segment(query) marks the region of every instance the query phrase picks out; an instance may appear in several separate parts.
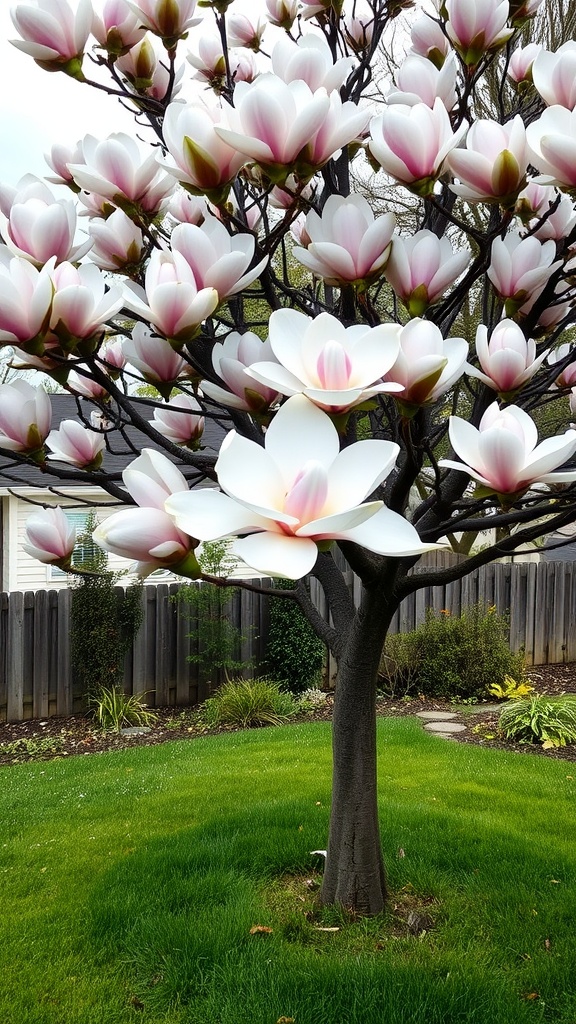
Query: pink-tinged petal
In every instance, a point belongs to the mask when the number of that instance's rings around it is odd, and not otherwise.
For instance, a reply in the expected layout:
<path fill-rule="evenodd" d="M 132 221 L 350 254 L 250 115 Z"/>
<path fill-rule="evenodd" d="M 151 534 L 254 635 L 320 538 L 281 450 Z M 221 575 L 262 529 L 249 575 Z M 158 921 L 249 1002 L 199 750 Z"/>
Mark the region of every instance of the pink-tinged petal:
<path fill-rule="evenodd" d="M 179 531 L 168 514 L 158 508 L 131 508 L 117 512 L 99 524 L 93 534 L 94 541 L 103 549 L 129 559 L 140 561 L 150 561 L 150 556 L 155 557 L 152 553 L 155 549 L 163 552 L 158 557 L 159 561 L 175 562 L 181 560 L 186 554 L 190 546 L 189 537 Z"/>
<path fill-rule="evenodd" d="M 274 155 L 269 145 L 251 137 L 249 138 L 242 134 L 242 133 L 216 126 L 214 130 L 219 137 L 232 148 L 256 161 L 264 164 L 274 162 Z"/>
<path fill-rule="evenodd" d="M 389 256 L 392 234 L 395 224 L 395 214 L 387 214 L 379 218 L 367 228 L 360 242 L 357 252 L 357 265 L 364 275 L 372 269 L 381 266 Z"/>
<path fill-rule="evenodd" d="M 299 579 L 311 572 L 317 559 L 318 550 L 314 542 L 307 538 L 271 533 L 259 533 L 236 541 L 232 548 L 235 553 L 258 572 L 268 576 L 292 579 Z"/>
<path fill-rule="evenodd" d="M 436 138 L 432 132 L 423 133 L 421 124 L 417 123 L 415 118 L 409 118 L 398 113 L 392 109 L 389 113 L 386 120 L 386 140 L 396 156 L 405 166 L 408 172 L 404 180 L 416 180 L 433 175 L 436 167 L 437 149 Z"/>
<path fill-rule="evenodd" d="M 541 480 L 543 475 L 547 475 L 570 459 L 576 450 L 576 430 L 569 430 L 563 435 L 545 439 L 533 450 L 531 458 L 526 462 L 526 469 L 529 473 L 532 480 Z M 576 479 L 576 473 L 569 478 Z M 559 479 L 555 475 L 554 479 Z"/>
<path fill-rule="evenodd" d="M 289 396 L 299 393 L 304 389 L 301 380 L 280 364 L 271 362 L 260 362 L 246 368 L 245 372 L 248 376 L 274 390 L 284 395 Z"/>
<path fill-rule="evenodd" d="M 344 389 L 351 383 L 352 362 L 345 348 L 340 342 L 331 340 L 324 345 L 316 360 L 315 370 L 316 382 L 323 388 L 334 391 Z"/>
<path fill-rule="evenodd" d="M 289 125 L 287 137 L 283 143 L 283 151 L 287 162 L 294 159 L 304 147 L 322 127 L 330 108 L 330 100 L 327 94 L 320 92 L 310 96 L 305 107 L 299 111 L 293 123 Z"/>
<path fill-rule="evenodd" d="M 213 257 L 213 262 L 201 279 L 197 276 L 198 285 L 215 288 L 218 292 L 220 297 L 224 297 L 230 294 L 245 270 L 246 264 L 246 258 L 243 252 L 231 252 L 217 258 Z"/>
<path fill-rule="evenodd" d="M 194 536 L 203 541 L 211 541 L 242 533 L 271 528 L 269 521 L 238 503 L 232 498 L 216 489 L 203 489 L 171 495 L 165 502 L 165 510 L 174 520 L 177 527 L 190 536 Z"/>
<path fill-rule="evenodd" d="M 323 242 L 321 243 L 311 243 L 308 249 L 294 248 L 294 254 L 299 262 L 317 276 L 325 278 L 338 278 L 345 281 L 354 281 L 358 276 L 355 264 L 349 252 L 332 242 Z"/>
<path fill-rule="evenodd" d="M 125 486 L 138 505 L 145 507 L 154 507 L 163 509 L 166 497 L 170 494 L 188 490 L 188 485 L 186 479 L 177 467 L 163 454 L 152 449 L 144 449 L 141 455 L 137 458 L 124 470 L 122 475 Z"/>
<path fill-rule="evenodd" d="M 50 564 L 67 560 L 72 554 L 76 541 L 76 530 L 69 522 L 61 507 L 57 506 L 53 508 L 47 508 L 30 515 L 26 521 L 25 527 L 27 542 L 22 545 L 24 550 L 33 557 L 44 563 Z"/>
<path fill-rule="evenodd" d="M 524 478 L 523 472 L 525 453 L 525 448 L 520 438 L 505 429 L 493 428 L 480 433 L 478 443 L 480 458 L 479 468 L 484 472 L 498 493 L 515 492 Z"/>
<path fill-rule="evenodd" d="M 518 406 L 508 406 L 502 411 L 514 427 L 514 432 L 523 439 L 526 452 L 534 451 L 538 442 L 538 434 L 536 425 L 530 415 Z M 502 414 L 496 402 L 485 411 L 480 424 L 480 431 L 483 431 L 498 421 Z M 508 429 L 512 429 L 509 424 Z"/>
<path fill-rule="evenodd" d="M 267 265 L 269 260 L 268 255 L 256 265 L 252 269 L 248 271 L 233 284 L 227 292 L 225 297 L 232 296 L 249 287 L 249 285 L 259 278 L 262 272 Z"/>
<path fill-rule="evenodd" d="M 385 505 L 364 523 L 347 531 L 347 539 L 352 541 L 376 553 L 393 557 L 407 557 L 422 554 L 427 551 L 438 550 L 442 545 L 422 542 L 415 528 L 403 517 L 389 509 Z"/>
<path fill-rule="evenodd" d="M 328 487 L 328 477 L 326 468 L 316 462 L 309 460 L 304 463 L 299 473 L 286 494 L 284 502 L 284 512 L 295 519 L 295 525 L 308 522 L 321 515 L 324 509 Z"/>
<path fill-rule="evenodd" d="M 276 414 L 267 432 L 266 439 L 266 449 L 283 474 L 286 490 L 290 487 L 301 469 L 304 451 L 307 457 L 329 467 L 337 456 L 340 446 L 337 432 L 329 417 L 302 395 L 296 395 L 288 399 Z"/>
<path fill-rule="evenodd" d="M 552 167 L 552 171 L 560 183 L 570 185 L 576 184 L 576 140 L 566 136 L 557 136 L 551 135 L 542 137 L 540 144 L 542 154 Z M 546 172 L 547 168 L 541 168 Z"/>

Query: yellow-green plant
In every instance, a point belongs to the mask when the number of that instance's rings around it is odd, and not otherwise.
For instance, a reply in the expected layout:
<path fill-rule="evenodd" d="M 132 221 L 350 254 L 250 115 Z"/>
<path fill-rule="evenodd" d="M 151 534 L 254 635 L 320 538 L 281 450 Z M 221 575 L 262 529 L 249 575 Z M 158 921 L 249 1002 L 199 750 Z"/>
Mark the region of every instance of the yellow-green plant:
<path fill-rule="evenodd" d="M 492 683 L 488 688 L 488 692 L 492 695 L 501 700 L 525 697 L 534 692 L 534 688 L 530 683 L 519 681 L 509 675 L 506 675 L 502 684 L 496 683 Z"/>

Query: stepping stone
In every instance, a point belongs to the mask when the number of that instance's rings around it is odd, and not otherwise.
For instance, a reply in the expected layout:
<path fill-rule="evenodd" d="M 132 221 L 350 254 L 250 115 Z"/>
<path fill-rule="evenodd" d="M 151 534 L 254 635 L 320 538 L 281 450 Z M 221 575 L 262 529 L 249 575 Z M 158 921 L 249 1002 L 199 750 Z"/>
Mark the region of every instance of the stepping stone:
<path fill-rule="evenodd" d="M 429 722 L 424 725 L 425 729 L 434 733 L 435 734 L 449 734 L 458 733 L 466 730 L 466 726 L 462 724 L 452 721 L 432 721 L 434 722 Z"/>
<path fill-rule="evenodd" d="M 426 720 L 433 721 L 454 720 L 456 712 L 435 711 L 426 711 L 422 712 L 418 712 L 415 716 Z"/>
<path fill-rule="evenodd" d="M 470 705 L 466 707 L 465 711 L 473 713 L 492 713 L 499 712 L 503 705 L 501 704 L 478 704 L 476 705 Z"/>

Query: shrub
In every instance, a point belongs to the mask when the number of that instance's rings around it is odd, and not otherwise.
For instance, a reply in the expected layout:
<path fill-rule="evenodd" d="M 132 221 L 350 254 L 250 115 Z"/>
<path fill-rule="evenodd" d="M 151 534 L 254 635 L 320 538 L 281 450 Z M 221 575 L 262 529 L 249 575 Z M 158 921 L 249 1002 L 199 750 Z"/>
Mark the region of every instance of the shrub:
<path fill-rule="evenodd" d="M 499 727 L 507 739 L 515 739 L 521 742 L 542 742 L 544 748 L 557 747 L 576 742 L 576 695 L 566 694 L 558 696 L 535 695 L 531 697 L 510 701 L 502 710 L 499 721 Z"/>
<path fill-rule="evenodd" d="M 427 696 L 448 698 L 458 696 L 464 698 L 486 696 L 489 686 L 496 684 L 503 686 L 506 676 L 512 676 L 520 681 L 525 674 L 524 655 L 510 652 L 506 619 L 497 613 L 494 607 L 487 608 L 476 604 L 457 617 L 445 612 L 436 614 L 431 610 L 427 611 L 425 622 L 412 632 L 404 635 L 401 640 L 393 636 L 387 638 L 381 664 L 381 671 L 384 687 L 393 687 L 396 694 L 401 690 L 406 694 L 410 688 Z"/>
<path fill-rule="evenodd" d="M 83 698 L 95 695 L 103 688 L 117 687 L 123 678 L 124 659 L 142 622 L 142 582 L 133 584 L 122 591 L 119 586 L 123 573 L 106 570 L 106 554 L 93 545 L 84 544 L 89 556 L 74 564 L 87 575 L 78 574 L 72 587 L 70 641 L 72 666 L 75 683 Z M 78 541 L 89 539 L 98 521 L 92 512 L 87 521 L 85 531 Z"/>
<path fill-rule="evenodd" d="M 266 671 L 292 693 L 299 694 L 320 682 L 325 650 L 324 645 L 314 632 L 298 605 L 293 600 L 272 598 L 270 604 L 270 620 L 265 655 Z M 288 580 L 276 580 L 275 585 L 277 589 L 292 589 L 295 582 Z"/>
<path fill-rule="evenodd" d="M 416 689 L 418 669 L 417 646 L 417 635 L 414 631 L 406 634 L 392 634 L 387 637 L 385 646 L 380 665 L 380 687 L 386 696 L 398 698 L 407 696 Z"/>
<path fill-rule="evenodd" d="M 157 719 L 157 715 L 144 704 L 144 694 L 132 695 L 126 695 L 119 687 L 113 686 L 109 688 L 103 687 L 89 697 L 89 706 L 93 711 L 96 722 L 101 729 L 120 732 L 123 727 L 152 725 Z"/>
<path fill-rule="evenodd" d="M 204 702 L 200 709 L 201 719 L 210 727 L 221 725 L 237 725 L 242 727 L 281 724 L 298 711 L 298 705 L 292 695 L 280 689 L 277 683 L 265 678 L 258 678 L 251 680 L 231 680 L 222 685 L 213 695 Z"/>

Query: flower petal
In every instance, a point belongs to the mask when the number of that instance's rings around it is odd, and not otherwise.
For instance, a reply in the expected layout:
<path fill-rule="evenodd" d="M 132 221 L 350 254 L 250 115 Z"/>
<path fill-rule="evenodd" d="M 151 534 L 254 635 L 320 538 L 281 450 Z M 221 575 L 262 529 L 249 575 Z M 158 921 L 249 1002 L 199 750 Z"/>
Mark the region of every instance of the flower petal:
<path fill-rule="evenodd" d="M 233 551 L 249 565 L 262 574 L 291 579 L 299 579 L 311 572 L 318 556 L 318 550 L 314 542 L 308 538 L 272 533 L 259 533 L 239 540 L 233 546 Z"/>

